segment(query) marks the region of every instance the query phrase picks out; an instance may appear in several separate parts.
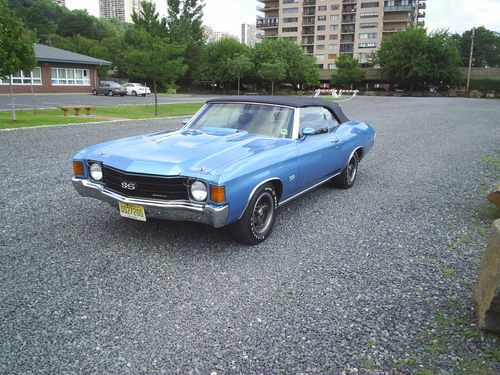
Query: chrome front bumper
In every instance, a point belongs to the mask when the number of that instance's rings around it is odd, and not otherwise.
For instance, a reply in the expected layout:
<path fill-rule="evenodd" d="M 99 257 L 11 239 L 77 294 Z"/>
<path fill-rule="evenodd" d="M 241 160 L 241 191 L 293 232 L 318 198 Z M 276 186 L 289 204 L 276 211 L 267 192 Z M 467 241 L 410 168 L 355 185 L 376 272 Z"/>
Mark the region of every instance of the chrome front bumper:
<path fill-rule="evenodd" d="M 107 190 L 100 184 L 95 183 L 85 179 L 72 178 L 73 185 L 77 191 L 81 196 L 94 198 L 108 203 L 113 207 L 118 209 L 118 201 L 126 203 L 139 205 L 144 207 L 146 213 L 146 217 L 151 217 L 168 220 L 183 221 L 191 221 L 210 225 L 216 228 L 226 225 L 229 211 L 229 207 L 227 204 L 223 206 L 211 206 L 207 204 L 184 201 L 164 201 L 125 197 L 117 193 Z"/>

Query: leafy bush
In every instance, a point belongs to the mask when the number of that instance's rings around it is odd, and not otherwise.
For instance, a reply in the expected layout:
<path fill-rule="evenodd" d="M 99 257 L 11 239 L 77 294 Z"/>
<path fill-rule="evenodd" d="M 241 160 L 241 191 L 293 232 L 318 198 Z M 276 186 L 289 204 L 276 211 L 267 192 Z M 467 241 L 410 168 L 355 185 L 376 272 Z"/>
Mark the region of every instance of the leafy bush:
<path fill-rule="evenodd" d="M 492 79 L 471 79 L 470 84 L 470 89 L 473 90 L 478 90 L 482 92 L 487 92 L 491 91 L 500 92 L 500 80 Z"/>

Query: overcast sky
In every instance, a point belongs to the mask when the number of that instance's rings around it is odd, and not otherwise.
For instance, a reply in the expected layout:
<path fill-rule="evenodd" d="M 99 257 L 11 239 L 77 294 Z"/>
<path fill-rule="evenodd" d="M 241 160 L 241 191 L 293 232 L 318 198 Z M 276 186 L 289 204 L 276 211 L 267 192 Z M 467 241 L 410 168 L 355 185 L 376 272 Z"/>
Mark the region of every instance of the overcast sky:
<path fill-rule="evenodd" d="M 431 30 L 441 28 L 460 33 L 473 27 L 483 25 L 489 29 L 500 32 L 500 0 L 429 0 L 427 3 L 426 16 L 425 20 L 427 28 Z M 225 31 L 236 35 L 240 35 L 240 25 L 244 22 L 255 23 L 257 0 L 205 0 L 204 23 L 218 31 Z M 90 13 L 98 17 L 98 0 L 65 0 L 69 9 L 86 8 Z M 166 12 L 166 0 L 155 0 L 157 8 L 163 16 Z"/>

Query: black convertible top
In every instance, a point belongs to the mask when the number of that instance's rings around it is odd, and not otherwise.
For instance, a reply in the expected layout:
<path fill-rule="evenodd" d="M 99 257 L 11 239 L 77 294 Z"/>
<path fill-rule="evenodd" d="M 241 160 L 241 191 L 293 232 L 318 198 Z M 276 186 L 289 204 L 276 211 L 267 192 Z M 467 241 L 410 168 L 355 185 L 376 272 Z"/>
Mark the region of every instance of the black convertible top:
<path fill-rule="evenodd" d="M 280 105 L 297 108 L 315 106 L 321 106 L 326 107 L 332 111 L 341 123 L 348 122 L 349 120 L 343 112 L 338 103 L 315 98 L 286 96 L 227 96 L 207 100 L 207 103 L 227 103 L 231 102 L 248 103 L 258 103 Z"/>

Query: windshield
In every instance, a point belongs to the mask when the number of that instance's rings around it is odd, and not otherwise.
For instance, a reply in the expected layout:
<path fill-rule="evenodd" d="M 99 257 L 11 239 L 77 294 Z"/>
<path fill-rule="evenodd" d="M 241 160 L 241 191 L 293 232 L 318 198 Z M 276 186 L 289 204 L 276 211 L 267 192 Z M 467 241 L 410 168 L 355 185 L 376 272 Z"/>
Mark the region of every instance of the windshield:
<path fill-rule="evenodd" d="M 206 105 L 202 111 L 189 125 L 189 129 L 198 130 L 209 132 L 232 132 L 245 131 L 249 133 L 279 138 L 291 138 L 292 134 L 293 118 L 293 109 L 279 106 L 247 103 L 211 103 Z"/>

